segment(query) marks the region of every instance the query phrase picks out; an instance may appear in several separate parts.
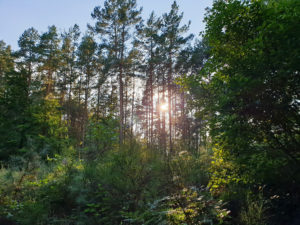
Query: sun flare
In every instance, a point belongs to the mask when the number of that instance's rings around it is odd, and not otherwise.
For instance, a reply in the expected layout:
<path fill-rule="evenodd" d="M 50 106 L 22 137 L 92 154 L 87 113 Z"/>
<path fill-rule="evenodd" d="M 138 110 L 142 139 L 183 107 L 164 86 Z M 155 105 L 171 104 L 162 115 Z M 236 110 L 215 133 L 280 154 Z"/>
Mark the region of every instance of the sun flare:
<path fill-rule="evenodd" d="M 166 103 L 164 103 L 160 105 L 160 110 L 164 112 L 168 111 L 168 104 Z"/>

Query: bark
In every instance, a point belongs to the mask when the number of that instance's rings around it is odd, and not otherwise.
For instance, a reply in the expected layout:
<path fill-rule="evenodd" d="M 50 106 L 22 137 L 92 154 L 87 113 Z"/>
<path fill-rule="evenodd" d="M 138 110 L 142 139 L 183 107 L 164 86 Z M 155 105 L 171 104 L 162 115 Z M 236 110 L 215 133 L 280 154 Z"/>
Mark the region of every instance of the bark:
<path fill-rule="evenodd" d="M 172 56 L 170 52 L 169 54 L 168 77 L 167 81 L 168 81 L 167 87 L 168 89 L 168 104 L 169 122 L 169 146 L 171 154 L 173 151 L 172 134 Z"/>

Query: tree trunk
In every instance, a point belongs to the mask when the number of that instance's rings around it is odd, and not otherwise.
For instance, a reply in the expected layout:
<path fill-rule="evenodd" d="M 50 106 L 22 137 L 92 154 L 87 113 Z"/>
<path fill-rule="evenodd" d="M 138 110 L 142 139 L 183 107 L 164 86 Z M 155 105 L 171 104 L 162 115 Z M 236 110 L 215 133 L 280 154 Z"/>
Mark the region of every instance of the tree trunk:
<path fill-rule="evenodd" d="M 168 80 L 167 78 L 168 84 L 167 83 L 168 89 L 168 104 L 169 122 L 169 144 L 170 152 L 171 154 L 173 150 L 172 135 L 172 60 L 171 56 L 172 57 L 171 53 L 169 53 L 169 61 L 168 76 Z"/>

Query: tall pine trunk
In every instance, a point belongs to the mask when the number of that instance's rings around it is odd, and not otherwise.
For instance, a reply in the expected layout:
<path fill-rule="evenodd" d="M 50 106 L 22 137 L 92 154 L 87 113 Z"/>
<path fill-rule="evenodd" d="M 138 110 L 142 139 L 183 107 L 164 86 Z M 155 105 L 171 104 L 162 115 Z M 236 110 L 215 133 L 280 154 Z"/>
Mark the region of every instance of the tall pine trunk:
<path fill-rule="evenodd" d="M 173 151 L 172 134 L 172 60 L 171 56 L 172 57 L 171 53 L 169 53 L 168 77 L 167 79 L 168 97 L 168 105 L 169 123 L 169 145 L 170 153 L 174 152 Z"/>

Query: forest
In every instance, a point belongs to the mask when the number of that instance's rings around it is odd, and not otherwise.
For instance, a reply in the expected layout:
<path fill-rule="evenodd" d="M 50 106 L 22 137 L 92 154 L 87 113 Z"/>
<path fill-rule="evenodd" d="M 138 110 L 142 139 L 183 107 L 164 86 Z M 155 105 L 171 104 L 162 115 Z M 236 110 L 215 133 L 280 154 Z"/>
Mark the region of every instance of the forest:
<path fill-rule="evenodd" d="M 62 32 L 52 24 L 46 32 L 40 32 L 32 27 L 25 30 L 19 38 L 18 49 L 14 50 L 9 45 L 0 40 L 0 225 L 222 225 L 300 225 L 300 0 L 214 0 L 212 7 L 206 9 L 205 20 L 205 30 L 200 34 L 189 34 L 190 23 L 182 24 L 183 14 L 175 0 L 169 11 L 157 16 L 154 11 L 146 20 L 141 18 L 142 9 L 136 0 L 105 0 L 103 5 L 96 6 L 91 13 L 94 23 L 88 25 L 83 33 L 77 24 Z"/>

